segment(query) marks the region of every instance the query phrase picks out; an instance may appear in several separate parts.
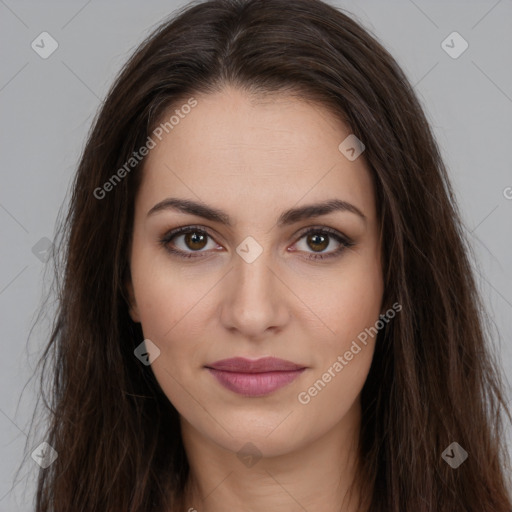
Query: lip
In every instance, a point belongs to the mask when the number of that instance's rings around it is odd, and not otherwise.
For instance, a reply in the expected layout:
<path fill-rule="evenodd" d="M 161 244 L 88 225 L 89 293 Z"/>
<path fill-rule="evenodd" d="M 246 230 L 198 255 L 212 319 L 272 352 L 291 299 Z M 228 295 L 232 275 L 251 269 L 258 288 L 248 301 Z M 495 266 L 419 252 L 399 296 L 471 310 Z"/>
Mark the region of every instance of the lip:
<path fill-rule="evenodd" d="M 250 396 L 254 397 L 267 395 L 287 385 L 297 378 L 307 368 L 292 362 L 271 357 L 267 357 L 256 360 L 252 360 L 239 357 L 221 360 L 205 366 L 218 382 L 228 389 L 244 396 Z"/>

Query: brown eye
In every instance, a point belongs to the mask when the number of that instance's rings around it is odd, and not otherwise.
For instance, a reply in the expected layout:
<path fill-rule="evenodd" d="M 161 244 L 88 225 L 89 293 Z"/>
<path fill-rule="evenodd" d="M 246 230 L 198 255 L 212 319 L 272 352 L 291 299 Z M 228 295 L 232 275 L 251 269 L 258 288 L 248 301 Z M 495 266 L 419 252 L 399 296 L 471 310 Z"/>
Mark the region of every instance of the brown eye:
<path fill-rule="evenodd" d="M 328 247 L 329 243 L 329 237 L 322 234 L 315 233 L 313 234 L 309 234 L 306 239 L 309 246 L 311 248 L 315 251 L 319 251 L 319 252 L 324 250 Z"/>
<path fill-rule="evenodd" d="M 204 230 L 193 226 L 187 226 L 178 228 L 169 232 L 160 240 L 160 244 L 169 252 L 184 258 L 200 257 L 205 255 L 204 253 L 211 252 L 206 249 L 214 249 L 218 246 L 213 242 L 213 238 Z M 207 247 L 209 242 L 213 246 Z"/>
<path fill-rule="evenodd" d="M 193 250 L 199 250 L 204 248 L 207 242 L 207 235 L 196 231 L 188 233 L 184 234 L 184 240 L 187 247 Z"/>
<path fill-rule="evenodd" d="M 187 258 L 202 257 L 206 256 L 214 250 L 219 249 L 213 238 L 203 229 L 193 226 L 186 226 L 178 228 L 167 233 L 164 237 L 160 239 L 160 243 L 168 252 L 183 258 Z M 304 247 L 299 247 L 299 252 L 303 252 L 307 254 L 306 258 L 313 260 L 317 259 L 320 260 L 333 257 L 340 255 L 346 248 L 354 246 L 354 242 L 344 235 L 333 229 L 324 227 L 325 228 L 311 228 L 302 233 L 296 245 L 303 245 Z M 212 247 L 208 248 L 208 242 L 212 242 Z"/>
<path fill-rule="evenodd" d="M 301 234 L 298 242 L 294 245 L 302 252 L 307 253 L 306 258 L 313 260 L 320 260 L 337 256 L 341 256 L 344 250 L 356 244 L 346 236 L 331 228 L 324 227 L 322 228 L 310 228 Z"/>

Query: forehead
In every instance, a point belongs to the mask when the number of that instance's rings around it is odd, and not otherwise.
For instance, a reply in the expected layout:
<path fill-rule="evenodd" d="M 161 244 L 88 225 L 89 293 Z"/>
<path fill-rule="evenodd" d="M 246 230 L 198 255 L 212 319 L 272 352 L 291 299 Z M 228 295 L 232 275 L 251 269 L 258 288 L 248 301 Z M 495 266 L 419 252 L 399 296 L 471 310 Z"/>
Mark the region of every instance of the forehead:
<path fill-rule="evenodd" d="M 351 162 L 339 151 L 338 146 L 350 133 L 348 127 L 325 107 L 290 96 L 279 94 L 259 98 L 234 88 L 228 88 L 215 94 L 193 95 L 198 104 L 193 108 L 182 111 L 178 123 L 162 135 L 146 159 L 138 201 L 147 210 L 155 203 L 169 195 L 200 199 L 220 205 L 242 206 L 247 211 L 260 212 L 276 204 L 293 205 L 300 201 L 309 202 L 335 197 L 351 201 L 371 217 L 374 212 L 374 200 L 372 180 L 363 156 Z M 163 123 L 181 107 L 177 103 L 163 117 Z"/>

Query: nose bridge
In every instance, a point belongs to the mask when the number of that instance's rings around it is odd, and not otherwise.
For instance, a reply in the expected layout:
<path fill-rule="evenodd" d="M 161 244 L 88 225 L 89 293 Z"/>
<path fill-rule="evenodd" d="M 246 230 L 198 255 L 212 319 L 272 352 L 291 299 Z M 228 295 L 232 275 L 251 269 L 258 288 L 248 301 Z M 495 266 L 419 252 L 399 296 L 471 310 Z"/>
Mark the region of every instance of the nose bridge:
<path fill-rule="evenodd" d="M 235 286 L 236 292 L 239 296 L 239 300 L 246 300 L 252 298 L 255 300 L 269 298 L 270 296 L 270 288 L 273 288 L 274 273 L 272 272 L 270 259 L 267 251 L 258 256 L 254 261 L 249 262 L 241 258 L 235 263 L 234 274 Z"/>
<path fill-rule="evenodd" d="M 273 269 L 269 251 L 262 250 L 255 256 L 256 247 L 249 240 L 246 246 L 243 242 L 237 249 L 239 255 L 235 258 L 234 267 L 229 277 L 230 281 L 226 289 L 226 295 L 223 302 L 223 309 L 221 317 L 227 328 L 235 328 L 249 336 L 256 336 L 271 327 L 276 327 L 283 324 L 287 317 L 287 310 L 286 301 L 282 294 L 283 288 Z"/>

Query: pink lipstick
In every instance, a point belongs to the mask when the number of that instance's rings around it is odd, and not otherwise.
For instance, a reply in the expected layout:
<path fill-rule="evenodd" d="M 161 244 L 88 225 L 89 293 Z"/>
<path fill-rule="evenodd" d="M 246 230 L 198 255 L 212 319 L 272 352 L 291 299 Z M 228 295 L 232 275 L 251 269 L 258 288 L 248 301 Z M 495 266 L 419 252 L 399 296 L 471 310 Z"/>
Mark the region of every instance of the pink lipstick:
<path fill-rule="evenodd" d="M 306 368 L 303 366 L 285 360 L 269 357 L 253 360 L 238 357 L 234 358 L 221 360 L 205 366 L 210 372 L 223 386 L 232 391 L 241 395 L 254 397 L 267 395 L 283 387 L 297 378 Z"/>

